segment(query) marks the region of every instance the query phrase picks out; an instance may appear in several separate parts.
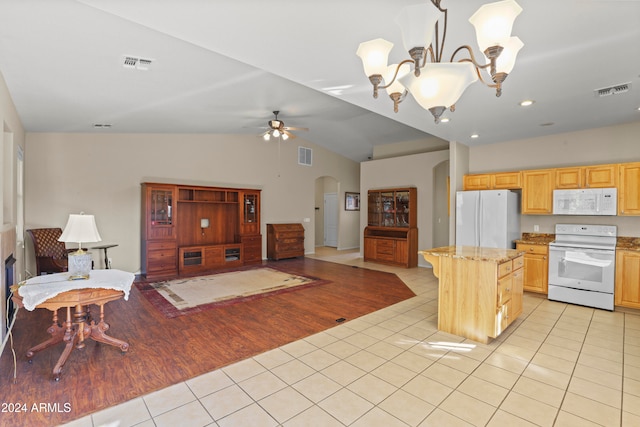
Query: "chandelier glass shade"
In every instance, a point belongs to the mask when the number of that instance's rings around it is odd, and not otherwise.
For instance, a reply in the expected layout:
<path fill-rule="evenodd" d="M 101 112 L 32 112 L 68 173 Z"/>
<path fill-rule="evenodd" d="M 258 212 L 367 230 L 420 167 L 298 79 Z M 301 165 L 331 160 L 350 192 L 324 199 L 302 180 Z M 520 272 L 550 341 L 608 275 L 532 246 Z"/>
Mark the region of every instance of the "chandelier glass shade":
<path fill-rule="evenodd" d="M 482 5 L 469 20 L 475 26 L 477 42 L 484 56 L 482 62 L 477 60 L 471 47 L 465 44 L 454 50 L 448 62 L 442 60 L 447 27 L 447 10 L 440 7 L 441 0 L 432 0 L 428 3 L 404 7 L 395 21 L 401 27 L 403 44 L 411 57 L 397 64 L 388 65 L 388 58 L 394 44 L 381 38 L 361 43 L 356 53 L 361 58 L 365 72 L 373 86 L 373 97 L 378 98 L 378 89 L 385 89 L 394 104 L 394 111 L 398 113 L 398 106 L 409 92 L 421 107 L 430 111 L 438 124 L 445 109 L 455 110 L 455 105 L 469 85 L 479 80 L 496 91 L 496 97 L 501 95 L 503 82 L 514 67 L 517 53 L 524 45 L 519 38 L 511 35 L 514 20 L 523 9 L 513 0 L 505 0 Z M 456 60 L 456 55 L 466 52 L 465 56 Z M 489 76 L 483 78 L 483 72 Z M 443 29 L 440 33 L 440 23 Z"/>

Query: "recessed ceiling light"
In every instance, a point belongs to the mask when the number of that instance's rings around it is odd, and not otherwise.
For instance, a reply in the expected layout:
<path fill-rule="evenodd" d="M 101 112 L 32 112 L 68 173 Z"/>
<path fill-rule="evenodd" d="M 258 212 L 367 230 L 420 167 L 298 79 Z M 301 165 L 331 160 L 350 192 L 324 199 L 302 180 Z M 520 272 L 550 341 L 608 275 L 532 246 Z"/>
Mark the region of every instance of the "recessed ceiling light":
<path fill-rule="evenodd" d="M 536 102 L 533 100 L 522 100 L 519 105 L 523 107 L 530 106 Z"/>
<path fill-rule="evenodd" d="M 539 125 L 543 127 L 550 126 L 551 126 L 555 124 L 554 122 L 548 122 L 544 123 L 542 123 Z"/>
<path fill-rule="evenodd" d="M 479 134 L 472 134 L 470 137 L 473 139 L 475 139 L 479 138 Z"/>
<path fill-rule="evenodd" d="M 442 118 L 440 120 L 441 123 L 448 123 L 450 120 L 450 118 L 446 117 Z"/>
<path fill-rule="evenodd" d="M 113 125 L 109 124 L 106 124 L 97 123 L 93 124 L 93 127 L 97 129 L 109 128 Z"/>

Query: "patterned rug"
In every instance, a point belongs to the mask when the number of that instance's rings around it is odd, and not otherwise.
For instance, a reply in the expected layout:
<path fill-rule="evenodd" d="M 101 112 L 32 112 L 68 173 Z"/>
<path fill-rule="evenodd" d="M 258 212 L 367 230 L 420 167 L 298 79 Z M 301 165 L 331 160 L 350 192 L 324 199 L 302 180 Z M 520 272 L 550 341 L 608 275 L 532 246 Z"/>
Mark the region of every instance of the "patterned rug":
<path fill-rule="evenodd" d="M 328 283 L 329 281 L 289 273 L 268 267 L 255 267 L 245 270 L 219 273 L 211 275 L 183 278 L 152 283 L 137 283 L 136 285 L 143 295 L 159 310 L 168 318 L 191 314 L 214 308 L 266 297 L 285 292 L 289 292 L 312 286 Z"/>

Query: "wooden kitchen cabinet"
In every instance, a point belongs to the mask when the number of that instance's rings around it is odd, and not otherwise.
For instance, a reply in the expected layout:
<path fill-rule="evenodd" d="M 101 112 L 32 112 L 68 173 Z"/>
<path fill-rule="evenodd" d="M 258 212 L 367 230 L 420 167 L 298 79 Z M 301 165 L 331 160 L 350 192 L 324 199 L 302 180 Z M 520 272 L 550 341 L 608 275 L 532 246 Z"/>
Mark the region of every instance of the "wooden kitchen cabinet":
<path fill-rule="evenodd" d="M 615 283 L 614 300 L 616 306 L 620 306 L 638 309 L 640 309 L 640 252 L 636 251 L 621 250 L 617 249 L 616 254 Z"/>
<path fill-rule="evenodd" d="M 580 167 L 573 167 L 569 168 L 559 168 L 555 170 L 555 189 L 573 189 L 582 188 L 584 180 L 584 169 Z"/>
<path fill-rule="evenodd" d="M 618 202 L 618 215 L 640 215 L 640 162 L 633 163 L 619 164 Z"/>
<path fill-rule="evenodd" d="M 548 245 L 538 245 L 534 244 L 516 243 L 516 249 L 525 252 L 524 257 L 523 286 L 525 291 L 540 293 L 546 295 L 548 292 Z"/>
<path fill-rule="evenodd" d="M 523 185 L 522 192 L 522 214 L 551 214 L 553 210 L 553 191 L 555 184 L 555 170 L 551 169 L 533 170 L 522 171 L 522 181 Z"/>
<path fill-rule="evenodd" d="M 612 188 L 617 186 L 618 182 L 618 164 L 607 164 L 605 165 L 589 166 L 577 167 L 559 168 L 554 169 L 555 173 L 555 189 L 561 189 L 598 188 Z"/>
<path fill-rule="evenodd" d="M 521 174 L 518 170 L 517 172 L 502 172 L 483 174 L 468 174 L 463 177 L 463 190 L 467 191 L 472 190 L 506 189 L 522 189 Z"/>
<path fill-rule="evenodd" d="M 504 250 L 492 248 L 479 248 L 453 246 L 442 248 L 437 248 L 420 252 L 433 267 L 434 275 L 439 278 L 438 307 L 438 330 L 471 339 L 483 343 L 487 343 L 501 334 L 523 312 L 523 256 L 514 250 Z"/>
<path fill-rule="evenodd" d="M 613 188 L 618 186 L 618 164 L 608 164 L 606 165 L 588 166 L 584 167 L 585 188 Z"/>
<path fill-rule="evenodd" d="M 467 191 L 476 190 L 486 190 L 491 189 L 492 174 L 468 174 L 463 176 L 463 190 Z"/>

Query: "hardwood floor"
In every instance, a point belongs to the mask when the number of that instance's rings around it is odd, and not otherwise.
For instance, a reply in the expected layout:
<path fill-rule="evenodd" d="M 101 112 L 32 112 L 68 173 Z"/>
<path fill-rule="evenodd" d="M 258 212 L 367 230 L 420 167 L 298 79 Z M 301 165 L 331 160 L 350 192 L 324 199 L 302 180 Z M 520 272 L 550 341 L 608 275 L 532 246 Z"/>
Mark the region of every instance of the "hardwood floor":
<path fill-rule="evenodd" d="M 32 364 L 27 363 L 24 354 L 28 348 L 48 338 L 46 330 L 52 319 L 47 310 L 19 311 L 13 334 L 17 361 L 17 381 L 13 382 L 14 364 L 9 344 L 0 358 L 0 389 L 3 403 L 24 404 L 25 412 L 1 413 L 2 426 L 34 426 L 57 425 L 252 356 L 335 326 L 338 318 L 353 319 L 414 296 L 413 292 L 394 274 L 306 258 L 276 261 L 279 268 L 286 267 L 289 272 L 330 280 L 327 284 L 171 319 L 167 319 L 157 310 L 133 287 L 128 301 L 114 301 L 105 306 L 106 321 L 111 325 L 108 334 L 130 343 L 129 352 L 123 356 L 117 348 L 89 341 L 84 349 L 73 351 L 64 367 L 59 383 L 52 380 L 51 371 L 62 351 L 62 344 L 36 354 Z"/>

